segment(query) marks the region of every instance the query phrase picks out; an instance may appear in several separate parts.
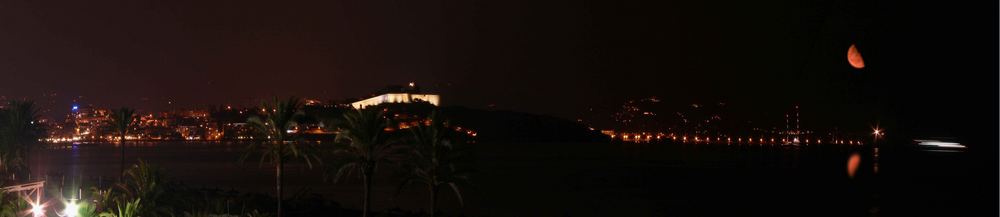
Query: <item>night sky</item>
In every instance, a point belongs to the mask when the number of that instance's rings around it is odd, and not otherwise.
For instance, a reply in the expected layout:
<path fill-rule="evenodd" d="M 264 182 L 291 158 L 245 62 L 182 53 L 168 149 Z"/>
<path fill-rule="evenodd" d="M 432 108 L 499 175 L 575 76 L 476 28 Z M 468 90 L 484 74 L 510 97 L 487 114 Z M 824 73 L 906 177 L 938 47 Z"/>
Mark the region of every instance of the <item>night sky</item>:
<path fill-rule="evenodd" d="M 937 125 L 950 127 L 915 127 L 922 130 L 957 131 L 973 117 L 996 121 L 996 6 L 953 5 L 949 2 L 875 1 L 748 1 L 716 2 L 691 0 L 638 2 L 614 1 L 414 1 L 404 0 L 281 2 L 273 1 L 217 1 L 115 0 L 111 1 L 3 1 L 0 10 L 0 95 L 41 99 L 43 93 L 58 93 L 53 104 L 68 109 L 71 99 L 106 106 L 130 106 L 151 110 L 212 104 L 252 104 L 265 97 L 293 95 L 321 99 L 361 98 L 381 87 L 413 81 L 434 92 L 441 92 L 444 104 L 482 108 L 492 104 L 498 108 L 574 118 L 591 107 L 620 105 L 625 99 L 655 96 L 672 103 L 704 103 L 724 101 L 748 116 L 775 117 L 795 103 L 811 113 L 815 124 L 863 126 L 886 118 L 907 126 Z M 869 67 L 854 70 L 846 62 L 846 50 L 855 42 Z M 972 95 L 982 99 L 974 102 L 958 96 Z"/>

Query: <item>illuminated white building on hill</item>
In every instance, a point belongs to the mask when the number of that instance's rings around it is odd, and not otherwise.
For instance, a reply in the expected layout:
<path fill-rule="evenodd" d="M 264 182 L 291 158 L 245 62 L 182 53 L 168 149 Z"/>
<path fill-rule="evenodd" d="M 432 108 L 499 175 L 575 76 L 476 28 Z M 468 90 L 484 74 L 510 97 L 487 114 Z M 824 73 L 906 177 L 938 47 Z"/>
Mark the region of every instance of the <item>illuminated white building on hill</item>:
<path fill-rule="evenodd" d="M 351 103 L 351 106 L 356 109 L 360 109 L 370 106 L 386 103 L 407 103 L 426 102 L 439 107 L 440 101 L 440 96 L 435 94 L 424 94 L 419 92 L 419 88 L 411 81 L 407 87 L 397 86 L 391 86 L 383 90 L 381 94 L 370 98 Z"/>
<path fill-rule="evenodd" d="M 351 103 L 352 108 L 361 109 L 370 106 L 378 105 L 384 103 L 402 103 L 423 102 L 427 102 L 436 106 L 439 105 L 439 96 L 434 94 L 422 94 L 400 93 L 387 93 L 373 97 L 363 100 Z"/>

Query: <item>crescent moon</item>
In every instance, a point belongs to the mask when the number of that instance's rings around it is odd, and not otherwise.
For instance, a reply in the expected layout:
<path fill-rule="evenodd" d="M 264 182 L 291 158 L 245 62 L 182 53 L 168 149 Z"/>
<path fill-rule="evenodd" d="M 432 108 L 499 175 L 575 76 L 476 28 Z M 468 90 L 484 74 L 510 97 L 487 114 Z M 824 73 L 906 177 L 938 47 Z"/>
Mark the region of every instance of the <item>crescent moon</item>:
<path fill-rule="evenodd" d="M 848 48 L 847 59 L 848 61 L 851 66 L 857 69 L 861 69 L 865 67 L 864 61 L 861 55 L 854 44 L 853 44 Z"/>

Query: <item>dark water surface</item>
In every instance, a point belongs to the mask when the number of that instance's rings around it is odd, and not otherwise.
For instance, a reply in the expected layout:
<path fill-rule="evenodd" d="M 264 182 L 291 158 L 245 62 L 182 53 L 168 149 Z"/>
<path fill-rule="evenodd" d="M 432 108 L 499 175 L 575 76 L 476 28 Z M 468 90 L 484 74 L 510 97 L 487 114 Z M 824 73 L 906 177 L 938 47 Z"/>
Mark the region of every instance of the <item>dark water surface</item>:
<path fill-rule="evenodd" d="M 746 215 L 795 216 L 975 216 L 982 211 L 992 211 L 989 198 L 997 192 L 985 191 L 979 169 L 966 153 L 912 153 L 895 155 L 884 153 L 879 157 L 877 174 L 871 147 L 836 146 L 797 148 L 746 146 L 716 146 L 661 144 L 615 144 L 535 143 L 529 144 L 473 144 L 473 167 L 477 170 L 470 186 L 463 189 L 467 207 L 460 207 L 450 191 L 442 191 L 440 204 L 445 213 L 484 216 L 719 216 Z M 256 159 L 242 164 L 238 161 L 245 144 L 173 143 L 155 143 L 128 147 L 126 154 L 129 164 L 140 159 L 163 168 L 170 178 L 188 185 L 266 193 L 273 193 L 274 169 L 269 165 L 258 166 Z M 119 153 L 116 146 L 104 144 L 40 150 L 35 157 L 35 175 L 46 174 L 50 180 L 83 180 L 85 185 L 115 177 L 119 169 Z M 361 191 L 358 181 L 336 184 L 324 182 L 319 168 L 310 169 L 300 163 L 287 166 L 286 197 L 299 190 L 320 193 L 348 207 L 359 208 Z M 400 179 L 386 168 L 376 180 L 374 203 L 376 209 L 401 208 L 407 210 L 421 210 L 426 204 L 426 189 L 410 188 L 394 201 L 392 196 Z M 847 176 L 847 160 L 854 152 L 862 156 L 860 168 L 854 178 Z"/>

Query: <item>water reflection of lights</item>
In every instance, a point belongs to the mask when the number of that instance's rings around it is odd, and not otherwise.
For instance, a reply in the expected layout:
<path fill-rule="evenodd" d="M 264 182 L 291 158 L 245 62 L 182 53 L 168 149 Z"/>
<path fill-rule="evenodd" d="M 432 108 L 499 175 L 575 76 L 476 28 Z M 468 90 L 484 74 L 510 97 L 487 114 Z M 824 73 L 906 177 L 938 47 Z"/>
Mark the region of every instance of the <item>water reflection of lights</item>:
<path fill-rule="evenodd" d="M 847 173 L 849 177 L 850 178 L 854 178 L 858 168 L 860 164 L 861 158 L 860 154 L 856 153 L 854 153 L 849 156 L 847 163 Z"/>
<path fill-rule="evenodd" d="M 873 148 L 873 173 L 877 174 L 878 173 L 879 165 L 879 149 L 880 148 L 877 147 Z"/>

